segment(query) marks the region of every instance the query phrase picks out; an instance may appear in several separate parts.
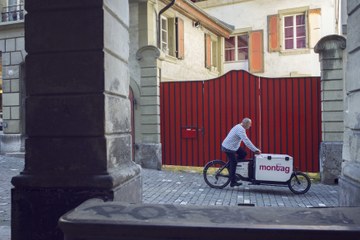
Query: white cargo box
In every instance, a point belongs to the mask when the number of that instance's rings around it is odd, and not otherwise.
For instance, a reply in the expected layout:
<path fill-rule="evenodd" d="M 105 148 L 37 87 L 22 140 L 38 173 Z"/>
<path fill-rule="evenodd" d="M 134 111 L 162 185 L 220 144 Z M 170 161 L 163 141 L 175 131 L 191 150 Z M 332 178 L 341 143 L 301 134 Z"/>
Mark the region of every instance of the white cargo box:
<path fill-rule="evenodd" d="M 283 154 L 273 154 L 264 153 L 255 156 L 255 179 L 258 180 L 268 181 L 285 182 L 289 180 L 293 171 L 293 159 L 291 156 Z"/>

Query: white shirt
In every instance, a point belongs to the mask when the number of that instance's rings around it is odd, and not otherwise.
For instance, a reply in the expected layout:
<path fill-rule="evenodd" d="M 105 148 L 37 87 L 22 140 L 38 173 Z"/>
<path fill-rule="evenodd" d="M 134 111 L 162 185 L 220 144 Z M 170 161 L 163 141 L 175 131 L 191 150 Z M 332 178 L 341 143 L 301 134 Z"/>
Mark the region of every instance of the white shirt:
<path fill-rule="evenodd" d="M 241 142 L 243 141 L 246 146 L 254 152 L 256 151 L 260 151 L 259 149 L 254 146 L 254 145 L 247 136 L 245 128 L 240 124 L 236 124 L 230 131 L 222 143 L 222 146 L 227 149 L 233 151 L 237 151 L 240 146 Z"/>

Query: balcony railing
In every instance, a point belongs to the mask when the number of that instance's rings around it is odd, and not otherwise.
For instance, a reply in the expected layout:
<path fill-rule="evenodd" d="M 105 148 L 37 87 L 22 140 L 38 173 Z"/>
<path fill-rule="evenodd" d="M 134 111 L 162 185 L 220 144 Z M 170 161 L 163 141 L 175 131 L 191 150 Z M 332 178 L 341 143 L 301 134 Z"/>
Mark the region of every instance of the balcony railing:
<path fill-rule="evenodd" d="M 15 5 L 4 7 L 1 14 L 1 21 L 3 22 L 7 22 L 23 20 L 24 18 L 24 9 L 23 4 L 19 4 L 21 5 Z"/>

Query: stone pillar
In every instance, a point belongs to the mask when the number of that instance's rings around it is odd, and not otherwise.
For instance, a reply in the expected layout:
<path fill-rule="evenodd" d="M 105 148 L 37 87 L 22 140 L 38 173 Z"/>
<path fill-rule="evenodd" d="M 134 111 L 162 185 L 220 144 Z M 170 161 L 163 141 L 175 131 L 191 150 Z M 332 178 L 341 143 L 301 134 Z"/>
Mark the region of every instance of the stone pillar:
<path fill-rule="evenodd" d="M 321 39 L 316 45 L 314 51 L 319 54 L 321 69 L 321 94 L 322 128 L 322 141 L 320 148 L 320 171 L 322 183 L 329 184 L 333 184 L 337 183 L 341 172 L 343 132 L 344 132 L 343 110 L 344 106 L 343 99 L 344 95 L 343 66 L 343 51 L 346 46 L 346 41 L 344 37 L 337 35 L 330 35 Z"/>
<path fill-rule="evenodd" d="M 128 1 L 90 0 L 65 1 L 61 0 L 27 0 L 24 5 L 28 13 L 25 20 L 25 44 L 27 53 L 26 62 L 26 144 L 25 167 L 21 174 L 12 179 L 12 183 L 15 187 L 12 191 L 12 240 L 43 240 L 47 239 L 58 240 L 63 239 L 63 235 L 57 225 L 59 217 L 88 199 L 96 197 L 106 200 L 141 202 L 141 188 L 140 167 L 131 160 L 130 105 L 128 97 L 129 85 L 128 61 L 129 53 L 129 14 Z"/>
<path fill-rule="evenodd" d="M 156 46 L 146 46 L 139 49 L 136 55 L 140 65 L 141 71 L 141 133 L 142 131 L 141 141 L 138 145 L 137 157 L 144 168 L 161 169 L 162 161 L 160 131 L 160 96 L 161 62 L 163 59 L 163 54 Z"/>
<path fill-rule="evenodd" d="M 339 202 L 341 206 L 360 206 L 360 61 L 360 42 L 359 35 L 360 27 L 359 23 L 360 19 L 360 1 L 347 1 L 347 11 L 348 15 L 347 26 L 348 31 L 347 40 L 347 56 L 346 79 L 345 116 L 344 114 L 345 123 L 342 171 L 339 183 L 340 187 L 340 194 Z"/>

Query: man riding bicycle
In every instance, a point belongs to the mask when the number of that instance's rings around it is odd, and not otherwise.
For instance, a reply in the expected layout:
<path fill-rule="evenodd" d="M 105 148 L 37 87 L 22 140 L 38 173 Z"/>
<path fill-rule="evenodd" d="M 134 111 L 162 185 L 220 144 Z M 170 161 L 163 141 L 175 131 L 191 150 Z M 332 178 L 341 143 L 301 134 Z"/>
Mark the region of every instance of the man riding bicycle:
<path fill-rule="evenodd" d="M 247 136 L 246 130 L 250 128 L 252 123 L 251 119 L 247 118 L 244 118 L 241 123 L 236 125 L 231 129 L 226 137 L 222 143 L 222 147 L 221 150 L 226 153 L 229 163 L 229 169 L 230 187 L 239 186 L 243 183 L 241 183 L 236 181 L 236 176 L 235 176 L 237 161 L 236 156 L 236 152 L 238 155 L 238 159 L 244 159 L 247 154 L 240 146 L 242 142 L 251 150 L 256 154 L 260 154 L 261 152 L 250 140 Z"/>

